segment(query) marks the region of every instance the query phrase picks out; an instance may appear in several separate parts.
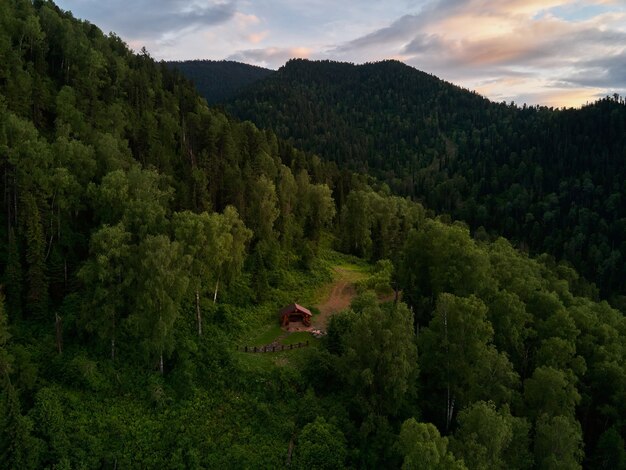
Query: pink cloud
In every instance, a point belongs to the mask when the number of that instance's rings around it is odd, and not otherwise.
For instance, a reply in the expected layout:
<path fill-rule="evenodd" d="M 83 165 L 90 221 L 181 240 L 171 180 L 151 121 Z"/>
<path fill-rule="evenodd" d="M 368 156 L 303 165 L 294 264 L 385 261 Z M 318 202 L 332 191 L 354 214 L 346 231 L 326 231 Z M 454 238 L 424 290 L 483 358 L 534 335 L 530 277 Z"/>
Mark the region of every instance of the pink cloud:
<path fill-rule="evenodd" d="M 254 44 L 257 44 L 264 40 L 269 34 L 269 31 L 261 31 L 263 32 L 249 34 L 247 37 L 248 41 Z"/>

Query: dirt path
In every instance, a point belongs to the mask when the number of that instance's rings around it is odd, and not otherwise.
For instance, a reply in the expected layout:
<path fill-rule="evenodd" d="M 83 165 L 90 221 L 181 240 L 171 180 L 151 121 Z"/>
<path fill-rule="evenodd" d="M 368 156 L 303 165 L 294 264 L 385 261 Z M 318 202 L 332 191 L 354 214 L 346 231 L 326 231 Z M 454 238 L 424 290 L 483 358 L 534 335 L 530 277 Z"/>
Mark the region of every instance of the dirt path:
<path fill-rule="evenodd" d="M 327 326 L 328 320 L 332 315 L 344 309 L 348 308 L 353 299 L 356 295 L 356 290 L 354 284 L 354 273 L 344 268 L 336 267 L 334 270 L 336 274 L 336 278 L 330 285 L 324 288 L 331 291 L 326 299 L 316 307 L 320 310 L 320 314 L 313 317 L 313 327 L 325 331 Z"/>

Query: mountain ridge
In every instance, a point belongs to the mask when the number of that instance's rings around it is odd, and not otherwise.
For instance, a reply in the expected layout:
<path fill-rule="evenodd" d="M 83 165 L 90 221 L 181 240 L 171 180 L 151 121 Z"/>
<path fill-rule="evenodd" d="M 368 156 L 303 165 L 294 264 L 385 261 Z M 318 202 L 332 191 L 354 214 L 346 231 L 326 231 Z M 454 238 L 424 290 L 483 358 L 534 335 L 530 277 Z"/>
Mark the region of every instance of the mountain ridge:
<path fill-rule="evenodd" d="M 185 60 L 181 61 L 170 61 L 164 62 L 170 67 L 177 69 L 188 79 L 192 81 L 201 95 L 212 105 L 222 103 L 230 99 L 244 88 L 272 74 L 273 70 L 241 62 L 225 60 L 218 61 L 214 60 Z"/>
<path fill-rule="evenodd" d="M 388 61 L 358 65 L 328 61 L 290 60 L 274 74 L 238 94 L 226 107 L 236 117 L 252 121 L 260 127 L 275 130 L 279 136 L 294 145 L 351 170 L 373 174 L 390 186 L 393 191 L 423 201 L 429 208 L 449 213 L 476 229 L 482 226 L 492 233 L 501 233 L 534 253 L 546 252 L 569 261 L 608 296 L 626 293 L 625 271 L 626 245 L 620 235 L 626 222 L 626 208 L 615 201 L 626 199 L 626 189 L 622 185 L 626 172 L 622 157 L 626 151 L 626 106 L 620 97 L 606 98 L 578 109 L 559 109 L 492 102 L 486 98 L 397 61 Z M 583 185 L 588 188 L 586 195 L 580 196 Z"/>

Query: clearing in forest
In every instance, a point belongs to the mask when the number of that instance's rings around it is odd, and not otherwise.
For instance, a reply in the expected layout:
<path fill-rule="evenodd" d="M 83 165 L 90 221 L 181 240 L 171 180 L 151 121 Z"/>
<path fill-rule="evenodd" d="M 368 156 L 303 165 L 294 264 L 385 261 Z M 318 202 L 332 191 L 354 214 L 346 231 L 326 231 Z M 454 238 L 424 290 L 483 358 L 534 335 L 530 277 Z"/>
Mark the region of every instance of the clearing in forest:
<path fill-rule="evenodd" d="M 332 282 L 322 287 L 319 292 L 317 297 L 322 300 L 318 302 L 317 307 L 319 314 L 313 316 L 312 325 L 313 329 L 319 329 L 325 332 L 330 316 L 349 307 L 356 294 L 356 290 L 355 283 L 369 277 L 363 268 L 355 265 L 340 265 L 333 268 L 334 278 Z"/>
<path fill-rule="evenodd" d="M 276 346 L 287 345 L 298 342 L 317 341 L 311 334 L 317 331 L 325 333 L 330 316 L 349 307 L 357 292 L 356 284 L 366 279 L 371 275 L 369 266 L 343 262 L 330 267 L 333 276 L 333 280 L 319 287 L 311 297 L 304 305 L 311 305 L 314 313 L 312 319 L 311 326 L 306 326 L 299 322 L 291 322 L 287 328 L 279 325 L 277 319 L 272 321 L 271 325 L 264 327 L 260 333 L 247 340 L 245 344 L 252 347 Z"/>

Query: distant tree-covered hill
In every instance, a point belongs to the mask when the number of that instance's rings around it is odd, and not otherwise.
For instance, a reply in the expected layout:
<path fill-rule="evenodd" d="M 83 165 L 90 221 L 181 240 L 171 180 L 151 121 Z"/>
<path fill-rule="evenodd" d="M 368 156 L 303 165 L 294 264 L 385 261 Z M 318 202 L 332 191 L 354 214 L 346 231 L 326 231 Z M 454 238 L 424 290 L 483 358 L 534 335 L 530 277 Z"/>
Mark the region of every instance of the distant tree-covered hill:
<path fill-rule="evenodd" d="M 167 62 L 168 65 L 179 70 L 183 75 L 194 83 L 200 95 L 204 97 L 209 104 L 222 103 L 230 99 L 246 87 L 270 75 L 275 71 L 261 67 L 233 61 L 193 60 L 186 61 L 175 61 Z"/>
<path fill-rule="evenodd" d="M 605 296 L 626 291 L 626 107 L 619 97 L 606 98 L 581 109 L 559 110 L 492 102 L 477 94 L 450 84 L 396 61 L 358 65 L 325 61 L 319 62 L 298 59 L 290 61 L 273 75 L 247 89 L 232 102 L 229 109 L 239 118 L 251 120 L 261 127 L 274 129 L 277 134 L 300 148 L 314 152 L 346 168 L 374 174 L 388 183 L 393 191 L 424 201 L 430 207 L 466 221 L 474 228 L 483 226 L 489 231 L 503 234 L 535 253 L 547 251 L 558 258 L 565 258 L 599 286 Z"/>

